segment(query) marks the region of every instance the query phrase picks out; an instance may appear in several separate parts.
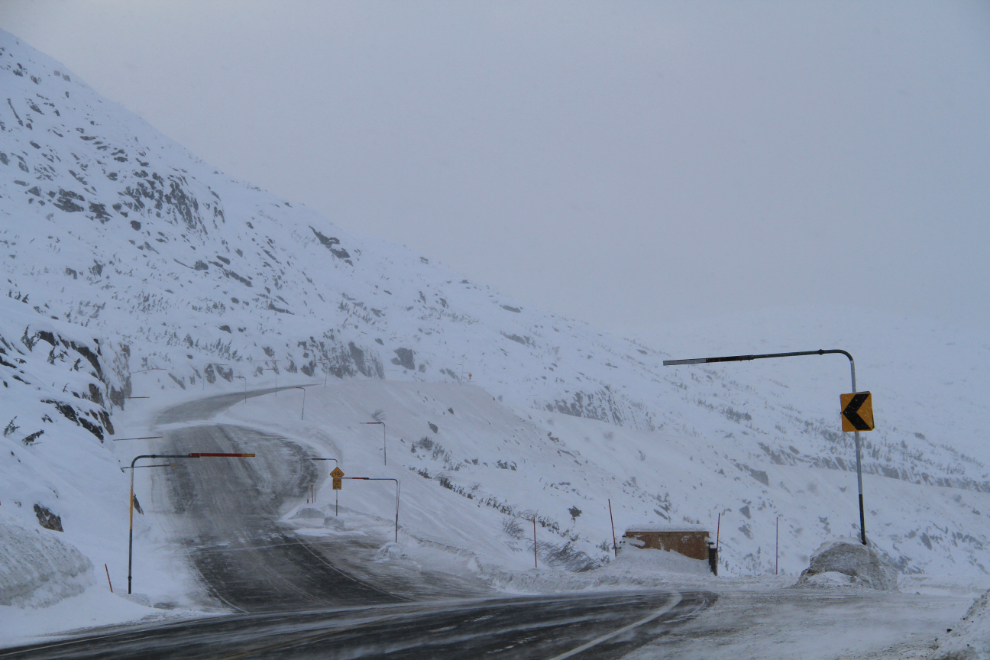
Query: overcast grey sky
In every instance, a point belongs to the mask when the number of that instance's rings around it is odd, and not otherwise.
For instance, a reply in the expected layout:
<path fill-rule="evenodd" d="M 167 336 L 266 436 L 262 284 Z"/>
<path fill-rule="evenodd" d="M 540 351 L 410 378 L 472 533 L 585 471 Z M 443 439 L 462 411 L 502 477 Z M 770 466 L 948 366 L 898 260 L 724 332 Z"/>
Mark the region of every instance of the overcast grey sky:
<path fill-rule="evenodd" d="M 0 6 L 0 26 L 62 62 L 96 89 L 229 174 L 315 208 L 341 226 L 399 242 L 524 302 L 619 333 L 670 320 L 782 305 L 837 303 L 891 311 L 927 314 L 969 324 L 990 321 L 990 3 L 984 2 L 291 2 L 61 2 L 5 0 Z"/>

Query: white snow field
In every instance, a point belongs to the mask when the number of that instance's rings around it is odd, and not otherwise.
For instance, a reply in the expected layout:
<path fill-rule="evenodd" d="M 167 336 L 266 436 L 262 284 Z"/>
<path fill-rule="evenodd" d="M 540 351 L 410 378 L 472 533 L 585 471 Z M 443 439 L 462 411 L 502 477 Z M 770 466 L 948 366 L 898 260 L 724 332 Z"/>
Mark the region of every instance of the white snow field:
<path fill-rule="evenodd" d="M 857 356 L 858 385 L 874 392 L 878 430 L 863 434 L 867 533 L 876 552 L 900 573 L 901 593 L 869 596 L 889 620 L 927 621 L 925 636 L 959 617 L 989 583 L 990 452 L 985 441 L 989 345 L 984 334 L 928 321 L 810 308 L 800 316 L 741 317 L 712 324 L 672 325 L 628 341 L 525 306 L 465 279 L 400 246 L 342 231 L 323 217 L 223 175 L 115 104 L 103 99 L 53 60 L 0 31 L 0 265 L 5 288 L 0 311 L 0 646 L 71 628 L 150 617 L 202 616 L 204 609 L 191 568 L 170 550 L 167 502 L 155 494 L 162 475 L 148 469 L 139 475 L 135 537 L 143 552 L 142 597 L 128 600 L 116 596 L 125 587 L 128 477 L 122 470 L 134 455 L 154 452 L 154 441 L 117 439 L 155 435 L 155 416 L 172 404 L 214 394 L 306 384 L 306 418 L 301 420 L 302 391 L 286 390 L 231 407 L 215 419 L 266 430 L 337 458 L 347 475 L 401 479 L 399 549 L 418 563 L 472 573 L 507 591 L 656 587 L 679 582 L 745 593 L 791 586 L 819 544 L 835 536 L 858 537 L 854 442 L 839 431 L 838 394 L 849 391 L 849 363 L 837 356 L 665 369 L 663 359 L 842 347 Z M 720 578 L 677 573 L 669 561 L 613 560 L 609 500 L 618 536 L 630 524 L 653 523 L 721 526 Z M 315 502 L 300 501 L 287 515 L 303 534 L 368 533 L 386 538 L 394 521 L 394 492 L 384 484 L 345 482 L 339 517 L 330 515 L 333 494 L 326 479 L 314 484 Z M 536 517 L 539 570 L 532 570 L 532 517 Z M 367 425 L 376 415 L 386 423 L 387 466 L 380 427 Z M 849 608 L 822 623 L 855 620 Z M 856 587 L 825 586 L 830 595 Z"/>

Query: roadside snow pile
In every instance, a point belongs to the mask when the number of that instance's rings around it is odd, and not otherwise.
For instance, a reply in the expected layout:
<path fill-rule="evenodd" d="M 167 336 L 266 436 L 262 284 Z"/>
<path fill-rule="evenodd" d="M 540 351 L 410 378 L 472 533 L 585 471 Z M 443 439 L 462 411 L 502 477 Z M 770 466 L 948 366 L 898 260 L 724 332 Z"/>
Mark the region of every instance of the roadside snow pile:
<path fill-rule="evenodd" d="M 871 548 L 849 538 L 838 538 L 825 542 L 812 556 L 809 568 L 803 571 L 796 586 L 815 586 L 820 587 L 852 585 L 887 591 L 897 591 L 897 576 L 894 570 L 885 565 L 877 553 Z"/>
<path fill-rule="evenodd" d="M 643 573 L 674 573 L 703 576 L 712 576 L 711 570 L 707 561 L 690 558 L 677 552 L 650 548 L 639 548 L 632 544 L 629 539 L 624 539 L 616 560 L 611 563 L 610 568 L 621 570 L 628 570 Z"/>
<path fill-rule="evenodd" d="M 94 583 L 93 564 L 74 547 L 63 542 L 57 536 L 58 532 L 26 527 L 12 519 L 0 520 L 0 606 L 43 607 L 51 605 L 67 597 L 78 595 Z"/>
<path fill-rule="evenodd" d="M 957 628 L 953 629 L 951 633 L 939 642 L 935 652 L 932 656 L 934 660 L 990 660 L 990 590 L 975 601 L 966 614 Z"/>

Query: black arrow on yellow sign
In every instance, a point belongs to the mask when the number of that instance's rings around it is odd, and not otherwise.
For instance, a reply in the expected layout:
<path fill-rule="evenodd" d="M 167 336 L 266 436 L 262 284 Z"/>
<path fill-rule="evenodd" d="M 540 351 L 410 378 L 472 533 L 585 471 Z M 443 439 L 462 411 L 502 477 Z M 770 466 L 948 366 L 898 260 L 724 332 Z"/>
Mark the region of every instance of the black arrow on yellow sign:
<path fill-rule="evenodd" d="M 859 393 L 844 394 L 840 395 L 840 402 L 842 409 L 842 432 L 867 431 L 875 430 L 872 406 L 872 397 L 870 392 L 857 392 Z"/>

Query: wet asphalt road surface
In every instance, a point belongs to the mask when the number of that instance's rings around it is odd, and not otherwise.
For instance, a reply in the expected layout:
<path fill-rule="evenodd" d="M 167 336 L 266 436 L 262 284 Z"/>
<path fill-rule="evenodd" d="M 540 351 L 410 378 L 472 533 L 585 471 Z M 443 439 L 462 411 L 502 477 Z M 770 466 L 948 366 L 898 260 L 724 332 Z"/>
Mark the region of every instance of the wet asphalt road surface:
<path fill-rule="evenodd" d="M 195 423 L 165 431 L 163 445 L 155 453 L 224 452 L 257 454 L 251 459 L 206 458 L 175 461 L 162 488 L 177 513 L 174 533 L 212 599 L 239 613 L 153 627 L 121 625 L 69 640 L 0 651 L 0 658 L 419 658 L 617 658 L 663 636 L 708 608 L 717 596 L 704 592 L 680 594 L 663 592 L 499 598 L 481 581 L 447 574 L 422 572 L 399 562 L 374 563 L 375 552 L 390 539 L 365 536 L 298 537 L 281 519 L 286 509 L 305 497 L 310 484 L 322 476 L 307 449 L 280 437 L 237 426 L 210 424 L 207 420 L 218 411 L 243 400 L 243 395 L 222 395 L 178 406 L 160 415 L 159 424 Z M 137 573 L 134 590 L 140 592 Z"/>
<path fill-rule="evenodd" d="M 606 594 L 496 599 L 484 601 L 437 602 L 342 611 L 229 616 L 144 628 L 125 628 L 86 638 L 0 651 L 0 658 L 176 658 L 233 660 L 237 658 L 307 659 L 382 658 L 392 660 L 435 658 L 468 660 L 480 658 L 562 660 L 566 658 L 606 660 L 617 659 L 647 643 L 654 643 L 710 606 L 716 598 L 713 593 Z"/>

